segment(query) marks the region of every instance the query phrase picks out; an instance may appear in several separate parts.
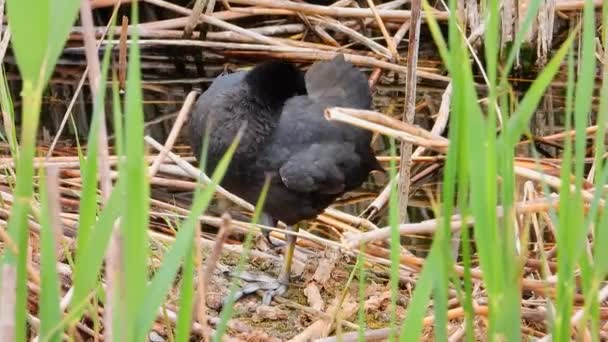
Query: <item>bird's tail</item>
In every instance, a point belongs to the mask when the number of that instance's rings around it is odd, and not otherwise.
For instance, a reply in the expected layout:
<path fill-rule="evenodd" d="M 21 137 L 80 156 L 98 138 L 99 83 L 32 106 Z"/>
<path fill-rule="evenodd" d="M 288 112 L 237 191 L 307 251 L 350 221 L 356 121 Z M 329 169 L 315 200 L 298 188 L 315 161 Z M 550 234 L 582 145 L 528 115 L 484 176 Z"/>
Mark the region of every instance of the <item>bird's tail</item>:
<path fill-rule="evenodd" d="M 362 72 L 357 69 L 340 54 L 330 61 L 317 62 L 310 67 L 305 76 L 307 92 L 309 97 L 338 106 L 344 106 L 356 108 L 367 109 L 371 108 L 372 98 L 367 79 Z"/>

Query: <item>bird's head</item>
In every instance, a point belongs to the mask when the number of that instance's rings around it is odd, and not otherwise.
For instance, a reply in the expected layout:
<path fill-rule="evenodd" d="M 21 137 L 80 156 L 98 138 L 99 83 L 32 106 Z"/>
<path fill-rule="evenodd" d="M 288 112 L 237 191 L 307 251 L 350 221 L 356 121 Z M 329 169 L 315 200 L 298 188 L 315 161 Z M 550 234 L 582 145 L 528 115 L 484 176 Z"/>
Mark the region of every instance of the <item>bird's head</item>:
<path fill-rule="evenodd" d="M 292 97 L 306 94 L 305 78 L 302 72 L 294 65 L 290 63 L 279 61 L 270 61 L 258 65 L 249 71 L 244 79 L 258 99 L 272 106 L 282 106 L 286 100 Z"/>

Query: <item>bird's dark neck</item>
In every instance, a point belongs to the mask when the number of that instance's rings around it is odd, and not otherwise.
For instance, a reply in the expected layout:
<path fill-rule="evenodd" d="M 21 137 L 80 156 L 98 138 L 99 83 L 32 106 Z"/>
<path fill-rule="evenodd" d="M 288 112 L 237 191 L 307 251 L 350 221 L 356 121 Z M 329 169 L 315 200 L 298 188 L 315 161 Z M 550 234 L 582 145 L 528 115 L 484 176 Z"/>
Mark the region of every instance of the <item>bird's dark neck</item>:
<path fill-rule="evenodd" d="M 249 98 L 247 102 L 249 106 L 249 110 L 239 113 L 242 119 L 247 121 L 248 125 L 248 130 L 273 130 L 280 119 L 284 103 L 285 102 L 271 102 L 263 98 L 261 98 L 257 92 L 250 89 L 247 97 Z M 264 133 L 260 131 L 259 133 Z"/>

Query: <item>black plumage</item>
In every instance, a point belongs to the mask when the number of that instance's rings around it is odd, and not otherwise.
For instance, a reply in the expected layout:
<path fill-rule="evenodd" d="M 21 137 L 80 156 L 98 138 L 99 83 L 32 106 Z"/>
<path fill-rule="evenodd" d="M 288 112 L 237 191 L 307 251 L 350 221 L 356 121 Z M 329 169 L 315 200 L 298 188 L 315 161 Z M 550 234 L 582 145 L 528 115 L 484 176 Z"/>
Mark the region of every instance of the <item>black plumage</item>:
<path fill-rule="evenodd" d="M 208 124 L 210 129 L 206 173 L 213 170 L 243 123 L 247 122 L 247 127 L 222 183 L 226 189 L 252 203 L 256 202 L 267 175 L 271 176 L 271 183 L 263 211 L 274 219 L 290 225 L 306 219 L 312 219 L 343 194 L 360 186 L 372 170 L 382 170 L 370 146 L 371 132 L 350 125 L 326 121 L 323 113 L 325 108 L 335 106 L 370 109 L 372 100 L 367 81 L 363 74 L 339 55 L 332 60 L 313 64 L 305 75 L 292 64 L 274 61 L 261 64 L 252 69 L 218 77 L 198 100 L 193 111 L 190 132 L 194 153 L 200 157 L 202 137 Z"/>

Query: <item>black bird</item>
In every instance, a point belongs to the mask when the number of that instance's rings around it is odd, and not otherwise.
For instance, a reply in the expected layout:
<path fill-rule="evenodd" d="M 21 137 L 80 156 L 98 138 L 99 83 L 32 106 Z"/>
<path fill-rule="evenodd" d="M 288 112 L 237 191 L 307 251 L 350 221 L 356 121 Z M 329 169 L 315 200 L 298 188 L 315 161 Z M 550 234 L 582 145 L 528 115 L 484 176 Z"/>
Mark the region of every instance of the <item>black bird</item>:
<path fill-rule="evenodd" d="M 263 224 L 273 226 L 280 220 L 289 227 L 300 221 L 314 218 L 344 193 L 360 186 L 372 170 L 382 170 L 370 145 L 372 134 L 368 131 L 346 124 L 326 121 L 324 111 L 327 107 L 340 106 L 370 110 L 372 99 L 366 77 L 341 55 L 332 60 L 313 64 L 305 75 L 294 65 L 278 61 L 264 62 L 250 70 L 219 76 L 199 98 L 193 110 L 190 131 L 191 142 L 194 153 L 200 157 L 203 136 L 206 129 L 210 129 L 206 168 L 206 172 L 213 170 L 243 124 L 248 124 L 221 185 L 234 194 L 252 203 L 256 202 L 267 176 L 272 177 L 263 211 Z M 261 288 L 269 290 L 263 301 L 269 304 L 273 296 L 286 292 L 296 238 L 288 234 L 284 267 L 276 285 L 265 284 L 245 291 L 252 292 Z M 269 241 L 268 231 L 265 235 Z"/>

